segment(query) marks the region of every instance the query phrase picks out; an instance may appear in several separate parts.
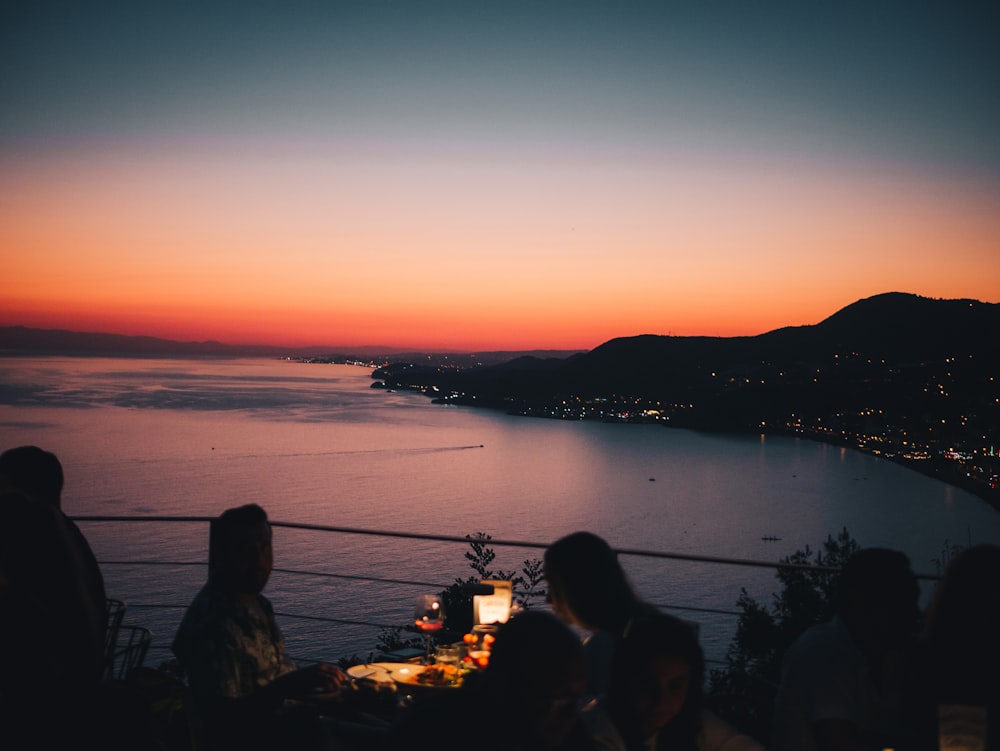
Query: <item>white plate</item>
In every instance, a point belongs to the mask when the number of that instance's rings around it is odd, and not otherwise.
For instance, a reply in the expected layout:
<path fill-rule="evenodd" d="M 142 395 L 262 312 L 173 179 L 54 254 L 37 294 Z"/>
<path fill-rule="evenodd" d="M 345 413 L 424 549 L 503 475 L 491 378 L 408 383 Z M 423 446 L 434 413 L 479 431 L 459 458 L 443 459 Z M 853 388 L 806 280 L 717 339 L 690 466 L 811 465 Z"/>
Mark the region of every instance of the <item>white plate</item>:
<path fill-rule="evenodd" d="M 419 667 L 405 663 L 383 662 L 354 665 L 350 667 L 346 671 L 350 677 L 356 680 L 361 679 L 366 679 L 378 682 L 388 682 L 392 681 L 392 671 L 399 669 Z"/>
<path fill-rule="evenodd" d="M 390 673 L 392 679 L 398 682 L 413 685 L 416 676 L 423 670 L 423 666 L 417 665 L 404 665 L 392 670 Z"/>

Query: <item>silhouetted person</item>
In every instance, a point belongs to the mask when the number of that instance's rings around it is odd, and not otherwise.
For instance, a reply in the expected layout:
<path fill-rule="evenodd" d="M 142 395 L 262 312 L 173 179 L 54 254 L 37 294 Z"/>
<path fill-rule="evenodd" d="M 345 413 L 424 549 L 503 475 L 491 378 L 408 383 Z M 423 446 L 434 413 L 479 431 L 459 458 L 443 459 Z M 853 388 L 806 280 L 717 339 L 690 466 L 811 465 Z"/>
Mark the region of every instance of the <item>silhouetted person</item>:
<path fill-rule="evenodd" d="M 106 597 L 103 576 L 92 550 L 81 530 L 62 510 L 64 475 L 60 461 L 53 453 L 31 445 L 10 449 L 0 454 L 0 487 L 13 492 L 0 506 L 4 528 L 2 546 L 9 587 L 4 597 L 4 634 L 0 639 L 11 651 L 5 662 L 5 691 L 10 687 L 9 706 L 19 706 L 14 721 L 28 725 L 36 748 L 100 744 L 107 749 L 141 750 L 153 747 L 150 707 L 125 687 L 102 682 L 105 665 Z M 32 714 L 44 708 L 42 716 Z"/>
<path fill-rule="evenodd" d="M 40 508 L 7 509 L 2 514 L 17 514 L 20 521 L 6 521 L 9 544 L 21 547 L 19 569 L 26 583 L 29 576 L 39 575 L 39 586 L 32 596 L 38 599 L 33 611 L 25 611 L 22 616 L 38 620 L 43 613 L 62 621 L 65 629 L 71 625 L 82 652 L 80 659 L 86 662 L 88 673 L 93 672 L 99 679 L 103 666 L 106 597 L 103 577 L 89 544 L 77 525 L 62 512 L 61 504 L 64 476 L 61 464 L 54 454 L 34 446 L 22 446 L 4 451 L 0 456 L 0 491 L 16 491 L 37 504 Z"/>
<path fill-rule="evenodd" d="M 578 702 L 585 695 L 586 667 L 580 641 L 567 626 L 549 613 L 529 610 L 519 614 L 499 627 L 488 665 L 481 673 L 468 676 L 464 685 L 456 689 L 446 689 L 420 699 L 400 716 L 391 730 L 386 747 L 390 751 L 410 751 L 416 747 L 441 750 L 475 748 L 484 751 L 589 751 L 592 747 L 590 736 L 579 715 Z"/>
<path fill-rule="evenodd" d="M 752 739 L 739 733 L 703 707 L 704 657 L 693 626 L 673 616 L 657 613 L 635 619 L 619 643 L 615 653 L 607 695 L 590 715 L 595 745 L 602 751 L 763 751 L 762 747 Z"/>
<path fill-rule="evenodd" d="M 259 505 L 250 504 L 227 510 L 211 522 L 208 580 L 187 609 L 173 642 L 172 649 L 187 677 L 192 699 L 212 748 L 340 748 L 328 723 L 294 705 L 294 700 L 310 699 L 319 692 L 336 693 L 346 681 L 346 675 L 335 666 L 325 663 L 299 669 L 288 653 L 270 601 L 262 593 L 273 568 L 272 536 L 266 513 Z"/>
<path fill-rule="evenodd" d="M 566 536 L 551 544 L 544 553 L 543 563 L 549 601 L 554 613 L 567 624 L 578 627 L 587 632 L 584 642 L 588 665 L 588 684 L 590 694 L 601 695 L 606 688 L 610 674 L 614 645 L 637 615 L 655 612 L 654 608 L 640 600 L 634 591 L 614 552 L 604 539 L 590 532 L 580 531 Z"/>
<path fill-rule="evenodd" d="M 61 496 L 64 484 L 64 474 L 61 464 L 55 454 L 32 445 L 27 445 L 6 450 L 0 456 L 0 491 L 12 489 L 19 490 L 35 500 L 45 503 L 57 509 L 61 509 Z"/>
<path fill-rule="evenodd" d="M 64 484 L 64 474 L 62 466 L 55 454 L 32 445 L 27 445 L 6 450 L 0 456 L 0 491 L 16 490 L 30 498 L 55 510 L 55 516 L 68 538 L 69 552 L 90 606 L 90 620 L 88 628 L 101 645 L 101 659 L 103 664 L 103 643 L 106 624 L 106 592 L 102 572 L 87 539 L 77 525 L 62 510 L 62 495 Z"/>
<path fill-rule="evenodd" d="M 4 736 L 17 737 L 19 728 L 30 736 L 38 748 L 53 747 L 72 736 L 83 738 L 90 711 L 83 708 L 100 686 L 103 661 L 103 612 L 95 614 L 73 544 L 58 510 L 13 490 L 0 496 L 0 713 Z"/>
<path fill-rule="evenodd" d="M 149 709 L 126 690 L 103 683 L 106 605 L 103 577 L 92 550 L 78 526 L 61 511 L 64 477 L 61 464 L 54 454 L 34 446 L 22 446 L 0 453 L 0 488 L 7 490 L 0 502 L 0 639 L 4 653 L 0 661 L 0 693 L 7 721 L 0 724 L 7 728 L 22 726 L 30 736 L 32 749 L 99 743 L 105 748 L 141 750 L 152 744 Z M 118 729 L 109 735 L 110 726 Z"/>
<path fill-rule="evenodd" d="M 912 646 L 918 615 L 918 586 L 907 556 L 897 551 L 873 548 L 859 551 L 850 558 L 840 574 L 836 614 L 831 621 L 808 628 L 785 653 L 775 710 L 773 751 L 851 751 L 895 747 L 902 736 L 900 702 L 903 659 Z"/>
<path fill-rule="evenodd" d="M 936 587 L 925 617 L 915 656 L 911 663 L 908 683 L 909 695 L 907 723 L 914 733 L 905 750 L 937 751 L 939 736 L 939 712 L 986 714 L 988 751 L 1000 750 L 1000 606 L 1000 545 L 981 544 L 961 550 L 951 561 Z"/>

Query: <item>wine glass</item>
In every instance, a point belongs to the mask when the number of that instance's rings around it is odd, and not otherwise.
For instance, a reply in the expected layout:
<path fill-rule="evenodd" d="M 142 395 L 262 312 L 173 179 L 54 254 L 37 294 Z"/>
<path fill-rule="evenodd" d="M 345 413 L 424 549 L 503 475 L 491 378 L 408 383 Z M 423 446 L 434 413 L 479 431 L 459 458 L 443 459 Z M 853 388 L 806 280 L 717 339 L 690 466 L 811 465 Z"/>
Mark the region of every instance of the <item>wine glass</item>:
<path fill-rule="evenodd" d="M 424 664 L 429 664 L 430 660 L 431 633 L 443 629 L 445 616 L 443 604 L 438 594 L 421 594 L 417 598 L 414 614 L 414 625 L 425 634 L 425 653 Z"/>

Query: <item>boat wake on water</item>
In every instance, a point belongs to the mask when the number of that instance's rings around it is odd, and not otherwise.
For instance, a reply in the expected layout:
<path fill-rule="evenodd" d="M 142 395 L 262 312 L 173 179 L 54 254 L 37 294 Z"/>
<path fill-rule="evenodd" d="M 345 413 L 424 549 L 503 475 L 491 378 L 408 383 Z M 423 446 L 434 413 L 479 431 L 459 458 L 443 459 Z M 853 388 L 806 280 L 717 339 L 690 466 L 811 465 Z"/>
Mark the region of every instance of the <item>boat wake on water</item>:
<path fill-rule="evenodd" d="M 452 451 L 460 451 L 484 448 L 484 444 L 469 445 L 425 447 L 329 450 L 325 451 L 305 452 L 290 452 L 284 453 L 278 452 L 263 454 L 255 454 L 239 453 L 227 454 L 223 448 L 212 447 L 212 451 L 225 458 L 238 459 L 273 458 L 277 457 L 285 458 L 329 456 L 366 455 L 386 454 L 391 455 L 428 454 Z"/>

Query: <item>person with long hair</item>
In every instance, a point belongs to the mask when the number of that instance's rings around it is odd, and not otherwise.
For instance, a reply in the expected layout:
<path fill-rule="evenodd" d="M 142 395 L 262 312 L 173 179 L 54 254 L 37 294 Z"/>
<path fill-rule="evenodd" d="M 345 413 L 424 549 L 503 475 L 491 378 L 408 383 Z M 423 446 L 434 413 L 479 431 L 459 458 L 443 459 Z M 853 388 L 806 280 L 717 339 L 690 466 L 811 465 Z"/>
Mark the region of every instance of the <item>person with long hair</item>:
<path fill-rule="evenodd" d="M 762 751 L 762 746 L 748 736 L 739 733 L 703 707 L 704 657 L 694 626 L 680 619 L 661 612 L 635 618 L 618 644 L 614 657 L 607 696 L 591 716 L 592 735 L 596 746 L 603 751 Z"/>
<path fill-rule="evenodd" d="M 583 638 L 588 665 L 588 681 L 590 694 L 598 697 L 606 691 L 615 645 L 638 615 L 656 612 L 655 608 L 641 600 L 635 592 L 613 549 L 598 535 L 585 531 L 579 531 L 561 538 L 547 547 L 543 559 L 543 570 L 547 585 L 547 597 L 554 614 L 564 622 L 585 632 Z"/>
<path fill-rule="evenodd" d="M 205 740 L 214 749 L 277 748 L 289 744 L 301 749 L 320 749 L 352 747 L 333 732 L 339 729 L 315 713 L 299 711 L 299 706 L 289 707 L 290 702 L 307 701 L 319 693 L 336 694 L 347 684 L 347 677 L 339 667 L 323 662 L 300 668 L 288 652 L 270 600 L 262 593 L 273 570 L 272 530 L 265 510 L 254 503 L 228 509 L 212 520 L 210 528 L 208 580 L 186 610 L 171 647 L 187 678 L 193 710 L 200 723 Z"/>

